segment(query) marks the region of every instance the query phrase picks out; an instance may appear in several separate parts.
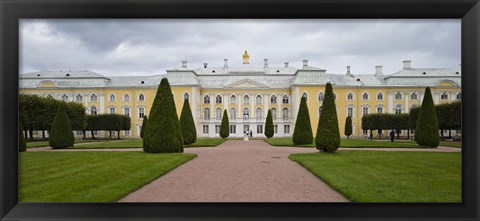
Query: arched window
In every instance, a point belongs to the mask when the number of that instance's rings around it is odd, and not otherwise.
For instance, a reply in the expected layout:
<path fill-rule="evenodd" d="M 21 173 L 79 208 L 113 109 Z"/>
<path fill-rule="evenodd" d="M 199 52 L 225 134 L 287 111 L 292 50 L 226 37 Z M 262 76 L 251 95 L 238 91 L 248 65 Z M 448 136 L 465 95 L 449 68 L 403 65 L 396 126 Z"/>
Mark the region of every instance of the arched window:
<path fill-rule="evenodd" d="M 114 94 L 110 94 L 109 99 L 110 102 L 115 102 L 115 95 Z"/>
<path fill-rule="evenodd" d="M 383 106 L 377 106 L 377 113 L 383 113 Z"/>
<path fill-rule="evenodd" d="M 230 98 L 230 103 L 232 104 L 236 104 L 236 96 L 234 95 L 233 94 Z"/>
<path fill-rule="evenodd" d="M 210 98 L 207 94 L 204 98 L 204 104 L 210 104 Z"/>
<path fill-rule="evenodd" d="M 383 93 L 381 92 L 380 91 L 377 95 L 377 100 L 383 100 Z"/>
<path fill-rule="evenodd" d="M 145 116 L 145 108 L 144 107 L 140 107 L 138 108 L 139 118 L 144 118 Z"/>
<path fill-rule="evenodd" d="M 91 114 L 93 115 L 97 115 L 97 108 L 94 106 L 92 106 L 90 112 L 91 110 Z"/>
<path fill-rule="evenodd" d="M 363 101 L 364 100 L 368 100 L 369 98 L 369 97 L 368 93 L 365 92 L 362 96 Z"/>
<path fill-rule="evenodd" d="M 400 105 L 396 105 L 394 112 L 395 110 L 395 114 L 401 114 L 402 112 L 402 106 Z"/>
<path fill-rule="evenodd" d="M 144 101 L 145 99 L 145 98 L 144 94 L 140 94 L 138 100 L 140 101 Z"/>
<path fill-rule="evenodd" d="M 96 94 L 92 94 L 91 96 L 90 94 L 90 101 L 93 102 L 97 102 L 97 95 Z"/>
<path fill-rule="evenodd" d="M 349 100 L 353 100 L 353 94 L 351 93 L 350 92 L 347 96 L 348 101 Z"/>
<path fill-rule="evenodd" d="M 216 111 L 216 118 L 217 120 L 221 120 L 222 116 L 222 110 L 219 108 L 217 108 Z"/>
<path fill-rule="evenodd" d="M 245 95 L 243 99 L 243 104 L 249 104 L 249 96 L 247 95 Z"/>
<path fill-rule="evenodd" d="M 127 94 L 125 94 L 123 99 L 125 103 L 126 102 L 129 102 L 130 100 L 130 96 Z"/>
<path fill-rule="evenodd" d="M 282 111 L 282 116 L 283 120 L 288 120 L 289 118 L 289 112 L 288 108 L 284 108 Z"/>
<path fill-rule="evenodd" d="M 130 108 L 128 107 L 124 107 L 124 115 L 129 116 L 130 116 Z"/>
<path fill-rule="evenodd" d="M 189 101 L 189 94 L 188 93 L 184 93 L 184 102 L 185 100 Z"/>
<path fill-rule="evenodd" d="M 441 99 L 444 100 L 448 100 L 448 94 L 445 92 L 441 94 Z"/>
<path fill-rule="evenodd" d="M 274 95 L 272 95 L 271 98 L 271 104 L 277 104 L 277 97 Z"/>
<path fill-rule="evenodd" d="M 256 104 L 262 104 L 262 97 L 259 95 L 257 95 L 256 100 Z"/>
<path fill-rule="evenodd" d="M 411 97 L 411 100 L 417 100 L 418 98 L 418 94 L 414 92 L 415 93 L 412 93 L 410 97 Z"/>
<path fill-rule="evenodd" d="M 109 110 L 110 115 L 111 114 L 115 114 L 116 110 L 116 108 L 114 107 L 110 107 Z"/>
<path fill-rule="evenodd" d="M 368 106 L 364 106 L 362 109 L 363 113 L 362 111 L 363 115 L 365 115 L 369 114 L 369 107 Z"/>
<path fill-rule="evenodd" d="M 249 119 L 249 109 L 248 108 L 244 108 L 243 111 L 243 117 L 244 121 L 245 119 Z"/>
<path fill-rule="evenodd" d="M 284 95 L 282 100 L 283 102 L 283 104 L 288 104 L 289 103 L 289 99 L 287 95 Z"/>
<path fill-rule="evenodd" d="M 272 108 L 271 111 L 272 119 L 276 119 L 277 117 L 277 112 L 276 108 Z"/>
<path fill-rule="evenodd" d="M 221 104 L 222 102 L 222 97 L 219 95 L 217 95 L 216 98 L 216 104 Z"/>
<path fill-rule="evenodd" d="M 68 95 L 64 94 L 61 96 L 62 101 L 67 102 L 68 102 Z"/>
<path fill-rule="evenodd" d="M 230 113 L 230 119 L 234 120 L 235 118 L 236 120 L 236 109 L 235 108 L 231 108 Z"/>
<path fill-rule="evenodd" d="M 402 98 L 402 93 L 398 92 L 395 94 L 395 99 L 397 100 L 401 100 Z"/>
<path fill-rule="evenodd" d="M 262 117 L 262 109 L 261 108 L 257 108 L 256 111 L 256 119 L 261 119 Z"/>
<path fill-rule="evenodd" d="M 307 102 L 308 100 L 308 96 L 306 92 L 305 91 L 302 95 L 302 98 L 303 96 L 306 100 Z"/>
<path fill-rule="evenodd" d="M 83 96 L 81 94 L 77 94 L 76 97 L 76 101 L 78 102 L 82 102 L 83 100 Z"/>
<path fill-rule="evenodd" d="M 319 101 L 323 101 L 324 99 L 324 93 L 322 92 L 321 91 L 318 95 L 318 99 Z"/>
<path fill-rule="evenodd" d="M 205 108 L 204 111 L 204 119 L 206 120 L 210 120 L 210 109 L 209 108 Z"/>
<path fill-rule="evenodd" d="M 461 93 L 459 93 L 456 95 L 456 99 L 459 100 L 461 99 Z"/>
<path fill-rule="evenodd" d="M 347 116 L 353 117 L 353 109 L 354 111 L 353 107 L 348 107 L 347 110 Z"/>
<path fill-rule="evenodd" d="M 322 109 L 322 107 L 321 105 L 318 109 L 318 111 L 319 117 L 320 117 Z"/>

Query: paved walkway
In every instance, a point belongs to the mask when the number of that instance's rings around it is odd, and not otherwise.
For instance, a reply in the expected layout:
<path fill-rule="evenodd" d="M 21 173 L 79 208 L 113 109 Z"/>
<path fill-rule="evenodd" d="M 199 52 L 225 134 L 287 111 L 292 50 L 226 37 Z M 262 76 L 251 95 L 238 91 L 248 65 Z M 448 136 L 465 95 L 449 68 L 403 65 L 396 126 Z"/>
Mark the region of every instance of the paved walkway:
<path fill-rule="evenodd" d="M 261 140 L 253 140 L 246 142 L 239 140 L 230 140 L 216 147 L 186 148 L 185 153 L 194 153 L 199 156 L 120 200 L 122 202 L 346 202 L 346 199 L 308 171 L 296 163 L 287 158 L 292 153 L 301 153 L 316 152 L 315 148 L 302 148 L 274 147 Z"/>

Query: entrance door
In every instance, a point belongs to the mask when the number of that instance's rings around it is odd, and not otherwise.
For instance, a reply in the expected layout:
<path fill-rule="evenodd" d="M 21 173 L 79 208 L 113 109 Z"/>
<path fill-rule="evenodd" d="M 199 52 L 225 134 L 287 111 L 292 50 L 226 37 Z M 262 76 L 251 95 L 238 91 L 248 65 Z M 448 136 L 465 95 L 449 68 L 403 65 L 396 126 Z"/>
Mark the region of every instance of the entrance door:
<path fill-rule="evenodd" d="M 250 125 L 243 125 L 243 132 L 244 134 L 250 131 L 249 126 Z"/>

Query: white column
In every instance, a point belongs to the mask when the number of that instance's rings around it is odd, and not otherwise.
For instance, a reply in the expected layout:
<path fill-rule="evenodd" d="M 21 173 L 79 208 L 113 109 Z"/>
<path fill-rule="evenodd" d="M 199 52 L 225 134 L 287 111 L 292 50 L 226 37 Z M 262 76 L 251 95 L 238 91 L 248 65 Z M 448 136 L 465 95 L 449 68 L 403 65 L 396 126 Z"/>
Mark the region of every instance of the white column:
<path fill-rule="evenodd" d="M 229 103 L 228 95 L 226 94 L 224 94 L 223 97 L 224 110 L 228 110 L 226 111 L 229 112 L 228 107 L 228 101 Z"/>
<path fill-rule="evenodd" d="M 405 94 L 405 113 L 408 113 L 409 111 L 409 94 L 407 91 Z"/>
<path fill-rule="evenodd" d="M 251 105 L 250 112 L 250 119 L 254 118 L 252 117 L 257 117 L 253 115 L 255 114 L 253 113 L 256 113 L 254 109 L 254 104 L 256 97 L 255 99 L 255 95 L 256 94 L 252 93 L 249 100 L 250 102 L 250 107 Z"/>
<path fill-rule="evenodd" d="M 393 102 L 394 96 L 393 92 L 388 92 L 388 113 L 393 113 Z"/>
<path fill-rule="evenodd" d="M 434 103 L 435 105 L 439 103 L 439 93 L 437 92 L 432 93 L 434 94 Z"/>
<path fill-rule="evenodd" d="M 104 113 L 105 104 L 103 103 L 105 102 L 104 99 L 104 93 L 99 93 L 99 98 L 100 104 L 99 113 L 102 114 Z"/>
<path fill-rule="evenodd" d="M 243 98 L 241 94 L 236 94 L 236 99 L 237 97 L 236 101 L 238 106 L 237 113 L 236 112 L 237 118 L 236 116 L 237 120 L 239 118 L 243 120 L 243 111 L 241 107 L 242 107 Z"/>
<path fill-rule="evenodd" d="M 295 117 L 296 117 L 298 110 L 299 106 L 300 94 L 299 94 L 300 92 L 298 87 L 295 87 L 294 89 L 294 93 L 291 97 L 291 104 L 293 105 L 290 112 L 291 115 L 290 116 L 292 120 L 294 116 Z"/>
<path fill-rule="evenodd" d="M 88 98 L 89 94 L 88 93 L 84 93 L 83 95 L 84 103 L 85 108 L 86 106 L 87 112 L 87 114 L 89 109 L 88 106 Z"/>
<path fill-rule="evenodd" d="M 277 114 L 275 119 L 274 120 L 279 118 L 280 117 L 281 117 L 282 112 L 281 105 L 283 102 L 283 96 L 280 96 L 280 99 L 277 95 L 277 111 L 276 115 Z"/>
<path fill-rule="evenodd" d="M 264 93 L 264 97 L 263 101 L 264 109 L 263 114 L 264 116 L 262 117 L 266 118 L 268 113 L 269 107 L 269 97 L 268 93 Z"/>

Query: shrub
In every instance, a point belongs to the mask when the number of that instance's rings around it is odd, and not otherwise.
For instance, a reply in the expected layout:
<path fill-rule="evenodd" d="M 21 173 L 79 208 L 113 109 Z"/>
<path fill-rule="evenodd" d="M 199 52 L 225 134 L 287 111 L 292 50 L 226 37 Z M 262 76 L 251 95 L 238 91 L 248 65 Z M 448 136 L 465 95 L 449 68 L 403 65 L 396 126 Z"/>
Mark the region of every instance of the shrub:
<path fill-rule="evenodd" d="M 271 111 L 269 108 L 265 124 L 265 131 L 264 133 L 267 138 L 270 138 L 274 136 L 274 131 L 273 120 L 271 112 Z"/>
<path fill-rule="evenodd" d="M 19 124 L 19 135 L 18 133 L 19 139 L 19 152 L 25 152 L 27 150 L 27 146 L 25 138 L 23 131 L 22 121 L 20 119 Z"/>
<path fill-rule="evenodd" d="M 143 138 L 144 138 L 145 129 L 146 129 L 148 122 L 148 118 L 146 114 L 143 119 L 143 120 L 140 133 L 140 137 Z"/>
<path fill-rule="evenodd" d="M 56 115 L 52 123 L 52 126 L 50 131 L 49 144 L 52 148 L 57 149 L 73 146 L 74 142 L 74 137 L 71 125 L 65 109 L 65 105 L 61 103 L 58 108 Z"/>
<path fill-rule="evenodd" d="M 306 103 L 306 98 L 302 97 L 297 115 L 295 127 L 292 139 L 294 144 L 298 145 L 307 144 L 312 144 L 313 142 L 313 136 L 310 119 L 308 107 Z"/>
<path fill-rule="evenodd" d="M 326 86 L 324 99 L 322 107 L 322 113 L 319 118 L 317 131 L 315 141 L 316 148 L 321 151 L 328 152 L 333 152 L 337 150 L 340 144 L 340 137 L 338 125 L 338 121 L 335 102 L 331 83 L 327 83 Z"/>
<path fill-rule="evenodd" d="M 121 130 L 125 130 L 123 131 L 130 130 L 131 128 L 131 119 L 130 117 L 125 115 L 121 115 L 122 125 Z M 118 139 L 120 139 L 120 131 L 116 131 L 118 132 Z"/>
<path fill-rule="evenodd" d="M 196 128 L 191 110 L 188 99 L 184 99 L 184 106 L 183 104 L 180 120 L 181 130 L 183 138 L 184 144 L 191 144 L 196 142 L 197 136 Z"/>
<path fill-rule="evenodd" d="M 348 139 L 351 134 L 352 136 L 352 120 L 350 116 L 347 116 L 345 123 L 345 133 L 344 133 L 347 137 Z"/>
<path fill-rule="evenodd" d="M 149 121 L 144 134 L 143 151 L 149 153 L 159 153 L 182 152 L 184 143 L 173 97 L 170 86 L 167 79 L 163 78 L 161 81 L 156 93 L 150 113 Z"/>
<path fill-rule="evenodd" d="M 439 127 L 437 115 L 433 101 L 430 89 L 428 86 L 425 91 L 425 94 L 420 110 L 416 126 L 415 136 L 415 140 L 419 145 L 426 146 L 430 146 L 437 147 L 440 141 L 439 134 Z"/>
<path fill-rule="evenodd" d="M 229 121 L 227 111 L 225 108 L 223 115 L 220 130 L 220 136 L 223 138 L 227 138 L 229 135 Z"/>

